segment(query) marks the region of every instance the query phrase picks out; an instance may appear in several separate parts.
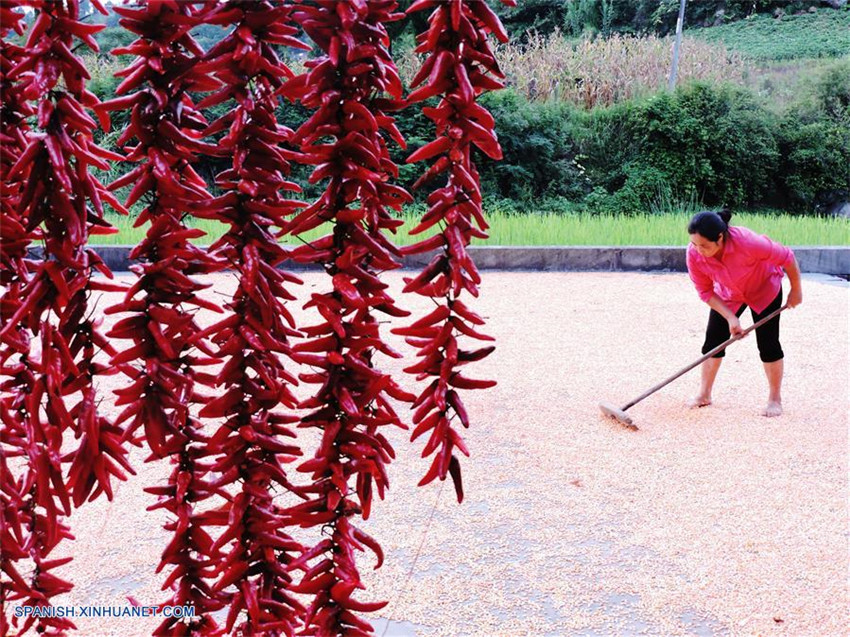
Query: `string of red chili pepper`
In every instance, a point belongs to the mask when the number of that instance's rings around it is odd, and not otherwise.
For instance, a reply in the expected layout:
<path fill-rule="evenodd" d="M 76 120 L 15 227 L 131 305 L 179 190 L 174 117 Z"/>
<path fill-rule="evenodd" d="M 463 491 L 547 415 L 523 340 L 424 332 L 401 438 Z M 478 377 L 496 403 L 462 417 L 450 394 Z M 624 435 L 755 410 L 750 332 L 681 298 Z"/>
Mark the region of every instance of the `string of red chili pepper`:
<path fill-rule="evenodd" d="M 418 350 L 419 362 L 404 371 L 416 374 L 418 380 L 434 378 L 414 403 L 412 440 L 431 431 L 422 456 L 435 455 L 419 486 L 451 475 L 459 502 L 464 498 L 460 467 L 454 448 L 469 456 L 469 451 L 452 421 L 456 417 L 465 428 L 470 422 L 458 390 L 487 388 L 497 384 L 493 381 L 472 379 L 461 374 L 458 367 L 484 358 L 494 350 L 493 345 L 473 350 L 460 349 L 458 339 L 464 336 L 483 341 L 494 340 L 477 329 L 485 321 L 459 299 L 464 290 L 477 297 L 481 278 L 467 249 L 472 237 L 487 238 L 478 174 L 470 156 L 473 144 L 494 160 L 502 157 L 490 113 L 474 101 L 483 91 L 503 88 L 499 67 L 488 44 L 487 33 L 492 33 L 503 42 L 508 38 L 498 18 L 484 0 L 416 0 L 407 13 L 432 9 L 428 30 L 417 36 L 417 53 L 429 54 L 411 83 L 412 87 L 425 83 L 408 96 L 410 104 L 441 95 L 438 107 L 424 107 L 423 112 L 435 123 L 437 138 L 410 154 L 407 163 L 439 157 L 415 184 L 414 189 L 445 172 L 447 184 L 428 195 L 429 210 L 410 234 L 416 234 L 438 225 L 442 232 L 403 250 L 408 255 L 438 250 L 429 263 L 416 277 L 407 279 L 403 290 L 442 300 L 432 312 L 405 328 L 393 329 Z"/>
<path fill-rule="evenodd" d="M 307 204 L 284 198 L 285 191 L 300 191 L 300 187 L 287 180 L 292 153 L 281 146 L 293 132 L 276 122 L 277 90 L 293 73 L 276 55 L 273 45 L 310 49 L 294 36 L 298 31 L 291 23 L 291 9 L 268 0 L 230 0 L 213 8 L 204 18 L 205 23 L 234 27 L 230 34 L 210 49 L 197 71 L 213 73 L 224 87 L 200 102 L 199 107 L 213 106 L 234 98 L 236 106 L 208 127 L 205 135 L 228 131 L 216 144 L 234 159 L 231 168 L 217 176 L 217 184 L 225 194 L 210 201 L 204 214 L 230 225 L 228 231 L 210 248 L 238 275 L 238 287 L 227 306 L 228 317 L 203 331 L 219 348 L 215 356 L 225 361 L 216 379 L 220 395 L 201 410 L 200 417 L 224 418 L 224 422 L 209 442 L 208 453 L 218 458 L 211 470 L 222 474 L 216 485 L 233 493 L 220 510 L 225 528 L 214 547 L 228 549 L 213 569 L 218 577 L 214 590 L 223 591 L 234 585 L 225 631 L 230 634 L 259 635 L 293 635 L 306 609 L 291 592 L 292 576 L 287 567 L 304 548 L 287 533 L 289 519 L 273 501 L 274 491 L 294 491 L 282 464 L 302 454 L 300 448 L 284 440 L 295 435 L 286 426 L 299 420 L 292 414 L 298 403 L 290 388 L 298 381 L 283 364 L 291 355 L 289 340 L 298 333 L 286 303 L 294 299 L 285 285 L 301 281 L 275 267 L 288 257 L 273 233 L 286 224 L 285 217 Z"/>
<path fill-rule="evenodd" d="M 302 329 L 308 340 L 295 345 L 298 360 L 316 371 L 299 376 L 304 382 L 321 386 L 317 394 L 300 405 L 310 411 L 299 426 L 317 428 L 323 435 L 315 456 L 297 468 L 311 475 L 313 482 L 303 490 L 311 499 L 288 510 L 294 523 L 306 528 L 320 526 L 327 536 L 292 565 L 305 572 L 295 591 L 315 596 L 306 613 L 304 635 L 369 635 L 372 629 L 357 613 L 381 609 L 386 602 L 366 603 L 354 599 L 353 594 L 363 587 L 354 552 L 369 547 L 381 565 L 383 557 L 379 544 L 351 522 L 355 515 L 369 516 L 374 488 L 381 498 L 388 485 L 387 466 L 395 454 L 380 428 L 391 425 L 404 427 L 387 399 L 412 400 L 387 374 L 376 368 L 373 358 L 377 352 L 398 357 L 381 339 L 376 311 L 395 316 L 408 314 L 395 306 L 377 272 L 398 267 L 399 252 L 384 234 L 401 224 L 389 213 L 411 199 L 406 191 L 387 182 L 398 173 L 388 154 L 384 134 L 405 145 L 387 110 L 398 107 L 402 86 L 388 49 L 389 41 L 384 24 L 404 16 L 393 12 L 398 4 L 391 0 L 319 0 L 296 10 L 295 19 L 325 54 L 307 63 L 309 72 L 285 84 L 281 94 L 297 98 L 315 113 L 296 132 L 291 142 L 300 144 L 309 164 L 317 165 L 309 182 L 329 181 L 321 198 L 294 218 L 287 231 L 296 236 L 327 221 L 334 223 L 332 233 L 294 251 L 293 259 L 322 265 L 332 279 L 333 291 L 313 294 L 305 307 L 317 309 L 322 321 Z"/>
<path fill-rule="evenodd" d="M 94 378 L 110 371 L 93 360 L 97 350 L 115 352 L 98 330 L 99 320 L 92 319 L 88 300 L 92 291 L 113 291 L 122 288 L 91 277 L 95 268 L 108 277 L 113 275 L 94 252 L 85 248 L 89 235 L 114 232 L 104 218 L 103 202 L 127 212 L 89 171 L 89 166 L 107 170 L 105 160 L 119 157 L 92 143 L 93 121 L 84 110 L 97 104 L 97 98 L 84 88 L 89 73 L 72 51 L 74 37 L 98 51 L 92 35 L 103 27 L 81 23 L 76 0 L 28 0 L 19 4 L 34 9 L 34 19 L 24 47 L 14 50 L 16 59 L 5 75 L 6 82 L 16 82 L 17 100 L 37 102 L 35 130 L 26 133 L 26 146 L 3 176 L 4 185 L 22 184 L 22 188 L 12 187 L 16 211 L 6 223 L 14 229 L 17 286 L 13 289 L 21 301 L 6 299 L 14 309 L 0 330 L 4 375 L 12 375 L 3 409 L 4 443 L 16 449 L 6 454 L 27 458 L 22 475 L 4 481 L 9 486 L 11 527 L 4 529 L 3 541 L 13 538 L 4 571 L 13 580 L 10 596 L 25 605 L 48 606 L 52 597 L 68 591 L 73 585 L 50 572 L 71 559 L 46 559 L 61 540 L 72 536 L 61 518 L 70 514 L 72 502 L 76 506 L 105 492 L 111 500 L 111 477 L 126 478 L 123 470 L 132 471 L 121 443 L 121 430 L 98 412 Z M 38 618 L 37 631 L 56 635 L 74 625 L 63 617 Z M 37 237 L 45 241 L 42 261 L 29 263 L 23 257 L 28 243 Z M 28 581 L 11 566 L 11 561 L 25 556 L 35 565 Z M 62 442 L 65 431 L 72 430 L 80 446 L 62 455 Z M 40 337 L 40 353 L 33 354 L 30 335 Z M 26 126 L 8 137 L 21 143 Z M 19 630 L 24 633 L 36 620 L 29 616 Z M 67 481 L 63 474 L 62 463 L 72 462 Z M 19 354 L 19 362 L 10 364 L 9 358 Z"/>
<path fill-rule="evenodd" d="M 23 14 L 14 11 L 21 3 L 0 3 L 0 32 L 2 36 L 0 43 L 0 177 L 3 188 L 3 195 L 0 200 L 0 283 L 5 291 L 0 302 L 0 312 L 4 326 L 14 314 L 21 301 L 20 290 L 30 276 L 26 266 L 27 250 L 36 233 L 27 232 L 25 220 L 20 216 L 17 203 L 28 173 L 28 166 L 23 169 L 17 180 L 11 180 L 7 176 L 28 145 L 27 138 L 30 129 L 27 119 L 36 113 L 32 107 L 21 94 L 18 82 L 8 78 L 9 74 L 27 57 L 24 49 L 7 41 L 8 32 L 13 29 L 20 37 L 25 31 L 25 26 L 22 22 Z M 23 327 L 19 324 L 15 331 L 23 331 Z"/>
<path fill-rule="evenodd" d="M 141 261 L 129 268 L 138 276 L 122 302 L 105 310 L 123 315 L 108 335 L 117 340 L 130 340 L 134 345 L 112 357 L 112 365 L 123 368 L 133 382 L 115 392 L 117 405 L 126 407 L 116 420 L 128 423 L 125 437 L 136 442 L 145 441 L 155 459 L 170 457 L 174 467 L 166 485 L 144 489 L 160 499 L 151 509 L 162 508 L 175 516 L 163 527 L 174 536 L 163 552 L 158 570 L 171 569 L 162 587 L 173 591 L 167 605 L 195 605 L 197 619 L 188 623 L 173 617 L 164 619 L 155 635 L 212 635 L 221 631 L 210 613 L 225 607 L 229 594 L 212 587 L 216 573 L 209 567 L 221 559 L 220 549 L 204 527 L 222 524 L 222 513 L 199 509 L 202 503 L 214 495 L 229 497 L 209 475 L 211 463 L 207 461 L 209 438 L 189 408 L 205 399 L 197 393 L 197 384 L 213 386 L 216 378 L 198 368 L 218 362 L 206 339 L 196 337 L 200 329 L 193 318 L 199 307 L 221 313 L 221 308 L 197 295 L 205 286 L 191 276 L 216 271 L 220 266 L 206 251 L 189 243 L 205 233 L 186 227 L 183 217 L 205 205 L 211 197 L 202 178 L 191 168 L 196 153 L 217 154 L 216 147 L 199 141 L 207 123 L 192 101 L 189 91 L 206 92 L 219 88 L 219 82 L 197 67 L 204 53 L 188 32 L 202 23 L 203 3 L 174 0 L 148 0 L 133 8 L 113 7 L 123 27 L 140 36 L 131 45 L 113 50 L 114 55 L 136 55 L 134 62 L 117 74 L 125 78 L 115 91 L 118 97 L 101 105 L 104 129 L 110 126 L 105 112 L 131 108 L 129 123 L 116 143 L 130 151 L 126 160 L 140 164 L 109 186 L 112 190 L 134 183 L 125 205 L 129 207 L 141 200 L 144 204 L 135 225 L 149 224 L 145 239 L 131 251 L 130 258 Z"/>
<path fill-rule="evenodd" d="M 0 340 L 0 385 L 3 395 L 0 406 L 0 495 L 2 522 L 0 526 L 0 576 L 4 580 L 0 585 L 0 635 L 13 635 L 7 614 L 7 603 L 29 598 L 32 590 L 15 565 L 29 557 L 28 542 L 33 527 L 32 510 L 27 504 L 29 490 L 24 483 L 32 471 L 27 463 L 23 469 L 25 476 L 14 470 L 6 459 L 27 456 L 27 434 L 25 424 L 28 420 L 26 397 L 35 382 L 35 372 L 26 354 L 29 350 L 30 335 L 23 325 L 18 324 Z M 14 30 L 19 36 L 24 34 L 23 14 L 16 12 L 17 5 L 10 3 L 0 5 L 0 154 L 0 178 L 4 191 L 0 201 L 0 283 L 5 291 L 0 300 L 0 317 L 3 325 L 7 325 L 23 301 L 21 291 L 30 277 L 27 265 L 27 249 L 36 234 L 26 231 L 26 219 L 20 216 L 17 203 L 29 171 L 23 170 L 15 182 L 6 177 L 27 147 L 28 118 L 34 114 L 32 107 L 21 95 L 18 83 L 9 79 L 9 73 L 25 58 L 25 50 L 6 41 L 9 31 Z"/>

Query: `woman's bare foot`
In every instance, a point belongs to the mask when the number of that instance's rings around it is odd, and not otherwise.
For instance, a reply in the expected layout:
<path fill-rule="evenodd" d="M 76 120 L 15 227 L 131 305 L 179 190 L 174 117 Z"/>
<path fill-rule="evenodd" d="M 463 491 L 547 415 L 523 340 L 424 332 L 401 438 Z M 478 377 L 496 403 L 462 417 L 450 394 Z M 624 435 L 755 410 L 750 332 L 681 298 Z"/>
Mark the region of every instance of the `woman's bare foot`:
<path fill-rule="evenodd" d="M 688 403 L 688 407 L 692 409 L 697 408 L 704 407 L 712 404 L 711 395 L 707 396 L 700 394 L 694 398 Z"/>
<path fill-rule="evenodd" d="M 762 410 L 761 415 L 768 417 L 773 417 L 780 416 L 783 412 L 782 406 L 780 402 L 776 401 L 769 401 L 766 406 L 764 410 Z"/>

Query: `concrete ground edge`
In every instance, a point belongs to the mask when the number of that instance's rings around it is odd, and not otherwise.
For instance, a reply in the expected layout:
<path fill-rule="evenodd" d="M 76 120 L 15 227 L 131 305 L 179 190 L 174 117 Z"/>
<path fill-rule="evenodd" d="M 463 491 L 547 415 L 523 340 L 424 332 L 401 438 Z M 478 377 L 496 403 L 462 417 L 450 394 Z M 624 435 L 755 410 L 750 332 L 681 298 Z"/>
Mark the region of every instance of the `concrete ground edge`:
<path fill-rule="evenodd" d="M 473 246 L 469 248 L 478 268 L 484 270 L 529 271 L 655 271 L 686 272 L 685 247 L 669 246 Z M 805 246 L 792 248 L 803 272 L 837 275 L 850 275 L 850 246 Z M 126 271 L 132 262 L 129 257 L 132 246 L 90 246 L 113 272 Z M 429 262 L 434 252 L 404 257 L 403 267 L 411 269 L 421 268 Z M 318 268 L 292 262 L 285 262 L 284 267 L 293 270 L 309 270 Z M 42 248 L 36 247 L 29 252 L 33 258 L 40 258 Z"/>

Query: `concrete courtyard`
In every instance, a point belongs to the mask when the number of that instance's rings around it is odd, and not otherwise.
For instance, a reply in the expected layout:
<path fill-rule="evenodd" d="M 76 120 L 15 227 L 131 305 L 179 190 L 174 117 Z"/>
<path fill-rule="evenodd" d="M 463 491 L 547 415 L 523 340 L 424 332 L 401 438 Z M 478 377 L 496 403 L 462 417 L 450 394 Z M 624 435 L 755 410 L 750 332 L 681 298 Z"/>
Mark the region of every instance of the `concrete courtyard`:
<path fill-rule="evenodd" d="M 753 336 L 731 346 L 717 381 L 714 406 L 692 411 L 684 406 L 696 389 L 697 369 L 629 410 L 639 430 L 633 432 L 599 415 L 600 400 L 623 404 L 699 356 L 707 312 L 685 274 L 485 272 L 480 297 L 469 304 L 489 320 L 484 330 L 497 338 L 497 352 L 467 369 L 472 377 L 498 379 L 497 388 L 463 394 L 473 422 L 465 437 L 473 457 L 462 460 L 466 500 L 458 506 L 450 483 L 415 487 L 429 463 L 419 457 L 424 440 L 409 443 L 407 431 L 388 431 L 398 456 L 390 468 L 391 489 L 362 526 L 382 544 L 387 557 L 382 568 L 374 572 L 372 554 L 364 554 L 361 565 L 368 589 L 358 598 L 391 602 L 373 617 L 377 636 L 729 635 L 839 636 L 850 626 L 848 587 L 848 389 L 850 385 L 850 324 L 847 283 L 835 277 L 809 275 L 804 278 L 804 303 L 782 315 L 782 341 L 786 356 L 785 415 L 770 420 L 759 415 L 768 390 Z M 166 600 L 156 566 L 167 541 L 163 511 L 145 512 L 155 499 L 141 491 L 169 475 L 166 463 L 143 463 L 145 452 L 134 452 L 138 475 L 118 485 L 115 500 L 91 502 L 73 514 L 70 525 L 77 539 L 66 546 L 74 561 L 61 570 L 77 587 L 55 604 L 124 606 L 128 595 L 147 605 Z M 148 636 L 160 620 L 77 620 L 80 636 Z M 299 297 L 327 288 L 326 275 L 307 272 Z M 387 332 L 389 342 L 410 356 L 405 362 L 384 360 L 385 368 L 398 371 L 412 360 L 412 349 Z M 400 305 L 422 316 L 430 301 L 405 294 Z M 229 295 L 234 285 L 232 275 L 221 275 L 213 290 Z M 403 272 L 385 275 L 398 293 Z M 107 385 L 118 386 L 126 380 L 112 376 Z"/>

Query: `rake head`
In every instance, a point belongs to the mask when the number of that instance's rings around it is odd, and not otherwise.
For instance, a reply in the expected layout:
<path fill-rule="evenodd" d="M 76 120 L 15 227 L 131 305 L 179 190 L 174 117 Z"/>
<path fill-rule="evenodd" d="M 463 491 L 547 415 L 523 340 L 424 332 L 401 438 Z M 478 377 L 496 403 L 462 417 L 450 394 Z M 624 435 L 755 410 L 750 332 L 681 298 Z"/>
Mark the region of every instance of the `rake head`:
<path fill-rule="evenodd" d="M 637 429 L 629 415 L 624 411 L 609 403 L 601 402 L 599 406 L 603 414 L 613 418 L 629 428 Z"/>

